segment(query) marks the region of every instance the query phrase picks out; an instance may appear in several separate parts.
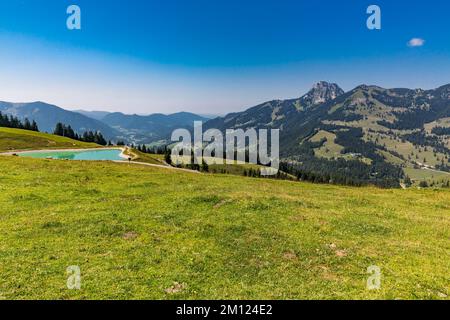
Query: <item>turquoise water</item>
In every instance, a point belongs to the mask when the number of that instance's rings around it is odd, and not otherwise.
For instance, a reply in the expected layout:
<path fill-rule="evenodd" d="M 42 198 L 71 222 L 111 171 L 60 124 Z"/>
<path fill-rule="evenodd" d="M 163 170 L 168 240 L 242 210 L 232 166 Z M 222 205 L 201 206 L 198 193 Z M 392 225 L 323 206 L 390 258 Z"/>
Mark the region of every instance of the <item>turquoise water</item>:
<path fill-rule="evenodd" d="M 79 160 L 89 160 L 93 161 L 110 160 L 116 160 L 122 161 L 127 159 L 120 157 L 121 150 L 115 149 L 103 149 L 101 150 L 94 150 L 72 151 L 51 151 L 47 152 L 43 151 L 37 152 L 30 152 L 18 153 L 19 156 L 23 157 L 27 157 L 45 159 L 56 159 Z"/>

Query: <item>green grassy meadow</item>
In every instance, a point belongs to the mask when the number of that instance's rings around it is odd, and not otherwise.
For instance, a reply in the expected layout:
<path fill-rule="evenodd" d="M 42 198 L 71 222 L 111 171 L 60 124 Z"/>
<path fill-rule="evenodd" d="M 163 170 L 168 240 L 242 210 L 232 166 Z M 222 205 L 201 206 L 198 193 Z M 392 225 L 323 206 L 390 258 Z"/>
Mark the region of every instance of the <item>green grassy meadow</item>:
<path fill-rule="evenodd" d="M 9 128 L 0 127 L 0 152 L 16 151 L 21 150 L 34 150 L 47 149 L 92 148 L 100 147 L 99 145 L 91 143 L 82 142 L 59 136 L 38 132 Z"/>
<path fill-rule="evenodd" d="M 164 155 L 154 154 L 144 153 L 135 149 L 131 149 L 127 148 L 124 153 L 132 158 L 133 161 L 157 165 L 167 165 L 164 161 Z"/>
<path fill-rule="evenodd" d="M 242 177 L 230 175 L 197 174 L 125 163 L 45 160 L 0 156 L 0 298 L 7 299 L 448 299 L 450 292 L 450 189 L 431 189 L 385 190 L 374 188 L 357 188 Z M 382 273 L 380 290 L 366 289 L 367 268 L 372 265 L 380 266 Z M 67 290 L 67 266 L 79 266 L 81 270 L 81 290 Z"/>

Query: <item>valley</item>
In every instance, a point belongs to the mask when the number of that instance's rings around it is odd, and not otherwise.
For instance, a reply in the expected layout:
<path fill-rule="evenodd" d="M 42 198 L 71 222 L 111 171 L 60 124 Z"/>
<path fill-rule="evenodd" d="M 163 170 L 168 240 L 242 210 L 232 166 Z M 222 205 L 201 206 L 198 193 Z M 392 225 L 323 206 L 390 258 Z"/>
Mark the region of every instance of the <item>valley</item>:
<path fill-rule="evenodd" d="M 124 142 L 128 144 L 144 144 L 150 147 L 171 146 L 170 136 L 175 129 L 193 130 L 194 121 L 202 121 L 204 130 L 217 129 L 224 133 L 228 129 L 280 129 L 280 148 L 283 170 L 302 180 L 318 182 L 358 185 L 375 185 L 383 187 L 420 186 L 444 187 L 450 185 L 450 85 L 431 90 L 412 89 L 386 89 L 376 86 L 361 85 L 345 93 L 338 85 L 321 81 L 300 98 L 294 99 L 269 101 L 243 111 L 212 119 L 185 112 L 169 115 L 156 114 L 145 116 L 103 112 L 67 112 L 59 108 L 41 103 L 23 104 L 0 103 L 0 110 L 23 119 L 38 113 L 36 120 L 41 129 L 41 117 L 53 109 L 78 130 L 91 127 L 102 132 L 103 125 L 108 127 L 106 137 L 114 142 Z M 84 116 L 90 126 L 82 126 L 72 119 Z M 44 129 L 50 125 L 47 120 Z"/>

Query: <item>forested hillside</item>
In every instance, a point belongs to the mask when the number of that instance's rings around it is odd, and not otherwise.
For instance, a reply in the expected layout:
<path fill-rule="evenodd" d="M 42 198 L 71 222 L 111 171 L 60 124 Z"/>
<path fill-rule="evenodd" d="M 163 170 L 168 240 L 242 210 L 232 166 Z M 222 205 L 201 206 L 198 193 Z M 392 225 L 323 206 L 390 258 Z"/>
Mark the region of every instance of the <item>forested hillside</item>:
<path fill-rule="evenodd" d="M 434 90 L 386 89 L 380 87 L 362 85 L 346 93 L 335 84 L 320 82 L 307 94 L 297 99 L 271 101 L 249 109 L 243 112 L 231 114 L 208 122 L 206 127 L 223 129 L 276 128 L 281 130 L 280 143 L 281 154 L 283 161 L 283 169 L 305 180 L 356 185 L 372 184 L 384 187 L 408 186 L 413 184 L 432 185 L 448 185 L 450 180 L 450 84 Z"/>

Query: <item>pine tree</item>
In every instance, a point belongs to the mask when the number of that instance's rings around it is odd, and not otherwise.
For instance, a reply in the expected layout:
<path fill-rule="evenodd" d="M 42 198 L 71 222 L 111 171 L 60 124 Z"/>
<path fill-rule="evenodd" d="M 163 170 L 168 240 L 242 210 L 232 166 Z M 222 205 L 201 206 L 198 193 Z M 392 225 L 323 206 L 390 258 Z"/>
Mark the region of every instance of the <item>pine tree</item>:
<path fill-rule="evenodd" d="M 62 123 L 58 122 L 56 125 L 55 129 L 53 133 L 56 135 L 63 136 L 64 134 L 64 127 Z"/>
<path fill-rule="evenodd" d="M 203 158 L 202 161 L 201 171 L 205 172 L 209 172 L 209 167 L 205 160 Z"/>
<path fill-rule="evenodd" d="M 427 182 L 425 181 L 421 181 L 419 185 L 419 187 L 423 188 L 427 188 L 429 186 Z"/>
<path fill-rule="evenodd" d="M 35 120 L 33 120 L 31 126 L 31 130 L 34 131 L 39 132 L 38 126 Z"/>
<path fill-rule="evenodd" d="M 25 118 L 23 126 L 23 129 L 27 130 L 31 130 L 31 124 L 29 120 L 27 119 L 29 118 Z"/>
<path fill-rule="evenodd" d="M 93 142 L 98 144 L 101 145 L 106 146 L 107 144 L 107 143 L 102 134 L 100 133 L 102 132 L 96 132 L 93 137 Z"/>
<path fill-rule="evenodd" d="M 165 161 L 168 165 L 172 165 L 171 152 L 169 149 L 167 149 L 165 155 Z"/>

